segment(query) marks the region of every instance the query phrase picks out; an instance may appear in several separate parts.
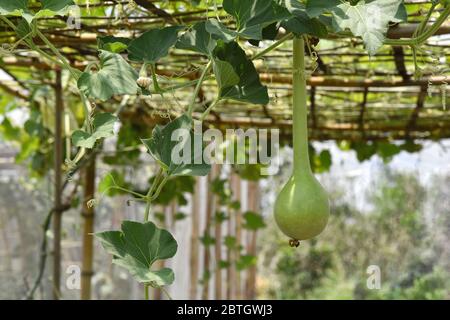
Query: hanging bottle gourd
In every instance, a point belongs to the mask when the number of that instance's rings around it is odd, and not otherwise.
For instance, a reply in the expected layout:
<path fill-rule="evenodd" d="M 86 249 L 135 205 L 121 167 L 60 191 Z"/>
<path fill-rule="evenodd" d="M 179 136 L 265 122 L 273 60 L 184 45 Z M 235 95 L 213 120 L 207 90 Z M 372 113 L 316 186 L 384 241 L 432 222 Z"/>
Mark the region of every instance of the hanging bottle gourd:
<path fill-rule="evenodd" d="M 326 226 L 329 216 L 329 203 L 327 194 L 313 174 L 310 165 L 308 151 L 307 108 L 307 100 L 306 80 L 304 56 L 305 54 L 303 37 L 296 37 L 293 41 L 293 136 L 294 161 L 293 174 L 281 191 L 276 200 L 274 214 L 276 222 L 282 232 L 291 238 L 290 243 L 291 247 L 297 247 L 300 240 L 310 239 L 321 233 Z"/>

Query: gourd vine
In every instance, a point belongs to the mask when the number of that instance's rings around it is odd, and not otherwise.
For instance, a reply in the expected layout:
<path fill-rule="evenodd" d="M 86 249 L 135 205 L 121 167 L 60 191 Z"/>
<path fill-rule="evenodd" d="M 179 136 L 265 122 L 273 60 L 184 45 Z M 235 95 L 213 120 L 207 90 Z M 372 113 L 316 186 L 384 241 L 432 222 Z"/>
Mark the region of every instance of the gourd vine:
<path fill-rule="evenodd" d="M 39 28 L 40 17 L 68 15 L 69 5 L 75 5 L 75 1 L 66 1 L 62 4 L 51 6 L 49 1 L 41 0 L 42 9 L 31 10 L 22 2 L 0 7 L 0 20 L 16 34 L 17 41 L 9 47 L 1 49 L 0 53 L 15 53 L 19 45 L 25 46 L 54 69 L 63 70 L 69 78 L 69 85 L 75 88 L 82 106 L 84 121 L 78 128 L 65 128 L 71 132 L 66 147 L 65 173 L 68 178 L 79 168 L 80 162 L 95 153 L 105 139 L 114 136 L 114 127 L 119 121 L 129 98 L 152 99 L 158 95 L 164 102 L 165 96 L 185 88 L 194 88 L 187 105 L 181 112 L 167 111 L 167 117 L 175 117 L 163 125 L 155 125 L 150 137 L 141 137 L 137 144 L 144 145 L 155 164 L 154 178 L 145 191 L 137 192 L 119 184 L 111 175 L 112 185 L 102 193 L 115 189 L 127 194 L 134 200 L 146 204 L 140 222 L 124 220 L 120 230 L 106 231 L 95 234 L 105 249 L 113 256 L 113 263 L 128 270 L 133 277 L 144 286 L 144 298 L 149 299 L 149 288 L 163 288 L 175 281 L 174 271 L 169 268 L 154 269 L 154 262 L 172 258 L 178 250 L 177 240 L 166 230 L 158 227 L 152 222 L 152 206 L 170 180 L 183 176 L 204 176 L 210 173 L 212 166 L 204 161 L 197 163 L 193 153 L 189 159 L 177 164 L 172 158 L 172 151 L 179 141 L 171 141 L 172 134 L 181 128 L 189 133 L 182 139 L 185 147 L 199 134 L 194 131 L 194 123 L 203 124 L 220 104 L 230 100 L 248 104 L 265 105 L 271 103 L 268 88 L 263 85 L 254 61 L 261 59 L 278 48 L 292 42 L 293 56 L 292 91 L 294 168 L 292 175 L 277 197 L 274 214 L 277 225 L 290 239 L 289 244 L 294 247 L 299 246 L 299 241 L 313 238 L 322 232 L 327 224 L 330 211 L 327 194 L 313 174 L 310 163 L 307 118 L 307 77 L 305 63 L 305 46 L 316 70 L 318 57 L 309 39 L 337 39 L 350 36 L 361 39 L 370 56 L 374 55 L 383 45 L 411 47 L 418 78 L 421 70 L 417 60 L 423 44 L 439 30 L 450 14 L 450 1 L 434 1 L 426 15 L 410 39 L 387 39 L 386 34 L 391 23 L 402 23 L 408 18 L 404 1 L 392 0 L 387 6 L 385 1 L 331 1 L 259 0 L 223 1 L 221 10 L 229 15 L 230 24 L 221 19 L 217 9 L 215 17 L 207 14 L 207 18 L 189 25 L 180 25 L 176 19 L 158 28 L 152 28 L 135 37 L 125 38 L 113 35 L 99 36 L 97 40 L 98 62 L 88 62 L 83 71 L 75 67 Z M 171 50 L 180 50 L 200 55 L 203 62 L 197 75 L 188 81 L 174 81 L 161 78 L 158 72 L 158 66 Z M 132 0 L 125 5 L 121 4 L 114 7 L 115 20 L 127 20 L 130 11 L 139 10 Z M 207 82 L 212 82 L 217 89 L 207 101 L 198 101 L 200 93 Z M 99 105 L 123 98 L 117 112 L 103 112 Z M 243 45 L 246 41 L 259 47 L 261 42 L 266 46 L 250 56 Z M 445 108 L 447 82 L 443 81 L 441 87 L 443 104 Z M 433 75 L 445 74 L 434 62 Z M 103 195 L 88 202 L 88 206 L 98 205 Z M 379 14 L 375 20 L 369 20 L 374 10 Z M 44 44 L 48 52 L 37 45 L 38 41 Z M 219 8 L 219 3 L 212 1 L 215 8 Z M 268 34 L 267 29 L 275 30 L 274 34 Z M 437 19 L 429 24 L 438 11 Z M 89 11 L 89 0 L 85 4 Z M 136 248 L 145 253 L 138 254 Z"/>

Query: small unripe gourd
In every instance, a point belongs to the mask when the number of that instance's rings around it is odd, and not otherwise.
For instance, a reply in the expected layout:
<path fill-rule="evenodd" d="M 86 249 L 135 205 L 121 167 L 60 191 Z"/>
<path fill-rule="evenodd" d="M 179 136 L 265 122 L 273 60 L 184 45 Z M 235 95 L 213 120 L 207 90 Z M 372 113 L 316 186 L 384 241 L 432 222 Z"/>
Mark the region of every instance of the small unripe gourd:
<path fill-rule="evenodd" d="M 299 240 L 311 239 L 321 233 L 324 229 L 328 221 L 330 209 L 328 197 L 326 192 L 317 180 L 313 174 L 310 165 L 308 152 L 307 119 L 306 96 L 307 98 L 305 69 L 304 60 L 304 42 L 302 38 L 294 38 L 293 89 L 293 134 L 294 166 L 292 176 L 283 188 L 276 199 L 274 212 L 275 220 L 282 232 L 291 238 L 290 246 L 299 246 Z"/>

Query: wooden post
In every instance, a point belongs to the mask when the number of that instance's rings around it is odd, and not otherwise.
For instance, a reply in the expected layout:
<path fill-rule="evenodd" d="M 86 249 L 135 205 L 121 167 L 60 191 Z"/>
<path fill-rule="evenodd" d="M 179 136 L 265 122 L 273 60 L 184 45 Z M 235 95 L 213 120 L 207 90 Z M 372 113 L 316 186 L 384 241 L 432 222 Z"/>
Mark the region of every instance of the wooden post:
<path fill-rule="evenodd" d="M 191 300 L 195 300 L 197 297 L 198 282 L 199 264 L 199 221 L 200 199 L 200 179 L 196 177 L 196 182 L 194 192 L 192 196 L 191 225 L 190 257 L 190 291 L 189 296 Z"/>
<path fill-rule="evenodd" d="M 85 170 L 85 179 L 84 196 L 82 212 L 82 216 L 84 220 L 83 236 L 82 259 L 81 289 L 81 300 L 91 300 L 91 281 L 93 274 L 93 239 L 94 227 L 95 209 L 87 205 L 88 201 L 95 198 L 96 163 L 95 156 L 93 156 Z"/>
<path fill-rule="evenodd" d="M 64 107 L 61 70 L 56 70 L 55 93 L 55 132 L 54 155 L 54 205 L 53 228 L 53 299 L 58 300 L 61 296 L 60 286 L 61 280 L 61 240 L 62 218 L 62 175 L 63 151 L 62 124 Z"/>

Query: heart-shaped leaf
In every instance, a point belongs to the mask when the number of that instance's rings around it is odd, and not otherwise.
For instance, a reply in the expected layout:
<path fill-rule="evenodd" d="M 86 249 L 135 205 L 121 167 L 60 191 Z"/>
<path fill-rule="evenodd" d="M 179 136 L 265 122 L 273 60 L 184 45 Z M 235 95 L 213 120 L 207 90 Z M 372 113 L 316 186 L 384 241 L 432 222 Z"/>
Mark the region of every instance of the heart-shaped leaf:
<path fill-rule="evenodd" d="M 72 0 L 41 0 L 42 6 L 40 10 L 35 14 L 34 18 L 49 17 L 51 17 L 57 15 L 66 15 L 70 9 L 70 7 L 75 5 L 74 1 Z"/>
<path fill-rule="evenodd" d="M 348 29 L 356 36 L 360 36 L 363 40 L 364 44 L 370 55 L 374 55 L 378 49 L 382 46 L 385 39 L 385 35 L 388 29 L 389 22 L 395 21 L 399 8 L 403 0 L 375 0 L 373 1 L 361 1 L 353 6 L 348 3 L 343 3 L 332 9 L 333 17 L 333 24 L 338 31 Z"/>
<path fill-rule="evenodd" d="M 21 16 L 29 23 L 33 20 L 33 16 L 29 11 L 27 7 L 28 1 L 26 0 L 2 0 L 0 3 L 0 15 L 7 16 Z"/>
<path fill-rule="evenodd" d="M 178 26 L 165 27 L 167 28 L 149 30 L 131 42 L 128 48 L 130 60 L 148 63 L 155 63 L 162 58 L 168 55 L 169 49 L 176 44 L 178 37 L 178 32 L 185 27 Z"/>
<path fill-rule="evenodd" d="M 96 141 L 100 139 L 110 137 L 114 135 L 114 126 L 118 119 L 117 117 L 110 113 L 102 113 L 94 115 L 93 125 L 94 129 L 92 135 L 82 130 L 77 130 L 73 132 L 72 137 L 72 141 L 74 145 L 78 147 L 82 147 L 90 149 L 94 147 Z"/>
<path fill-rule="evenodd" d="M 158 260 L 162 260 L 170 258 L 175 255 L 178 246 L 176 241 L 168 231 L 159 228 L 151 222 L 142 223 L 131 221 L 123 221 L 120 231 L 108 231 L 94 234 L 100 241 L 107 252 L 113 255 L 113 263 L 127 269 L 138 282 L 148 284 L 154 287 L 159 287 L 172 284 L 174 280 L 174 274 L 172 270 L 168 268 L 164 268 L 156 271 L 151 270 L 152 265 Z"/>
<path fill-rule="evenodd" d="M 201 133 L 195 133 L 192 129 L 192 119 L 186 114 L 163 126 L 157 125 L 152 132 L 152 138 L 148 139 L 143 139 L 142 141 L 154 159 L 166 170 L 168 175 L 173 176 L 181 176 L 185 175 L 200 176 L 204 176 L 208 174 L 211 168 L 209 164 L 205 163 L 203 159 L 203 145 Z"/>
<path fill-rule="evenodd" d="M 326 25 L 318 18 L 313 18 L 309 17 L 303 4 L 295 0 L 284 0 L 284 4 L 289 11 L 291 13 L 292 17 L 282 22 L 281 26 L 286 29 L 286 30 L 298 35 L 304 34 L 308 34 L 319 37 L 326 37 L 328 33 Z"/>
<path fill-rule="evenodd" d="M 259 40 L 263 40 L 262 30 L 269 25 L 276 22 L 289 18 L 291 13 L 284 7 L 279 5 L 276 1 L 270 0 L 223 0 L 223 6 L 224 10 L 235 18 L 238 32 L 240 36 L 248 39 Z"/>
<path fill-rule="evenodd" d="M 21 16 L 29 23 L 31 23 L 33 19 L 36 19 L 44 17 L 51 17 L 57 15 L 66 15 L 70 9 L 70 7 L 75 5 L 74 0 L 41 0 L 42 5 L 39 11 L 34 14 L 28 10 L 28 0 L 2 0 L 0 3 L 0 15 L 4 15 Z"/>
<path fill-rule="evenodd" d="M 116 95 L 123 95 L 128 94 L 132 95 L 138 93 L 138 87 L 136 82 L 138 78 L 137 72 L 118 54 L 101 50 L 100 53 L 100 69 L 97 71 L 83 72 L 78 81 L 78 87 L 83 93 L 89 97 L 105 101 Z"/>
<path fill-rule="evenodd" d="M 282 27 L 288 31 L 298 35 L 307 34 L 319 37 L 326 37 L 328 33 L 326 26 L 318 19 L 314 18 L 310 18 L 304 13 L 298 13 L 296 16 L 282 23 Z"/>
<path fill-rule="evenodd" d="M 196 24 L 189 30 L 181 36 L 176 45 L 176 48 L 181 49 L 188 50 L 200 53 L 205 55 L 210 56 L 216 45 L 216 41 L 212 37 L 211 33 L 206 30 L 206 22 L 203 21 Z"/>
<path fill-rule="evenodd" d="M 2 0 L 0 3 L 0 15 L 9 15 L 20 16 L 23 12 L 27 11 L 27 0 Z"/>
<path fill-rule="evenodd" d="M 269 100 L 267 88 L 261 84 L 257 71 L 251 60 L 247 58 L 244 50 L 235 42 L 226 43 L 220 40 L 214 52 L 214 71 L 220 87 L 220 97 L 223 98 L 259 104 L 267 104 Z M 240 81 L 237 84 L 236 74 Z M 234 69 L 234 74 L 230 71 Z"/>

